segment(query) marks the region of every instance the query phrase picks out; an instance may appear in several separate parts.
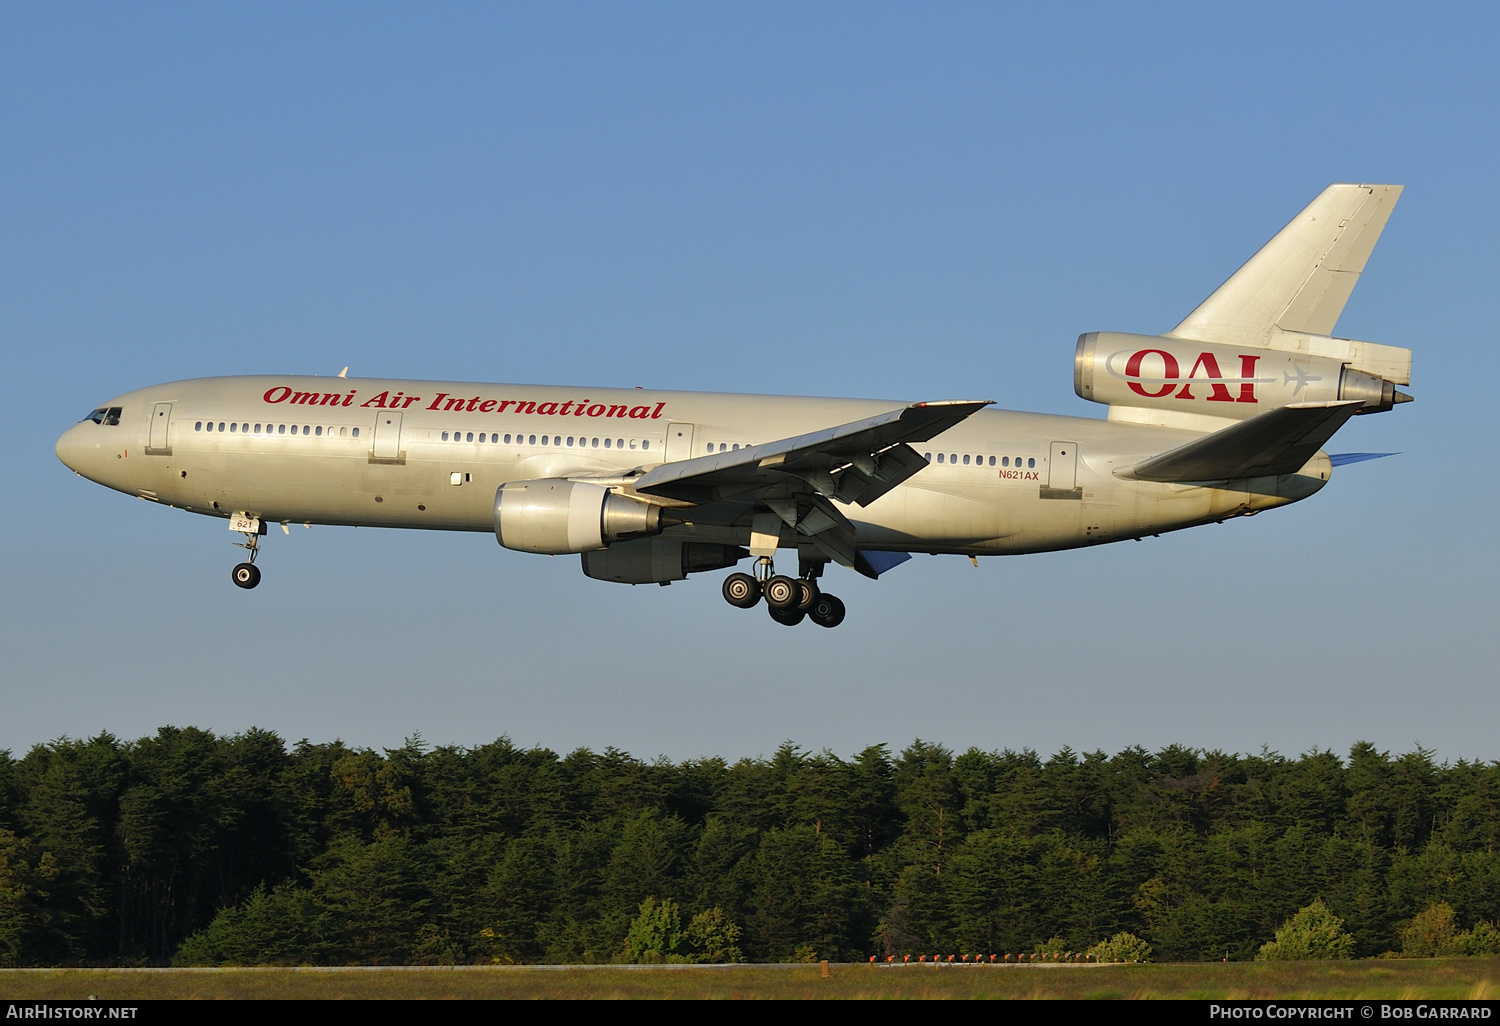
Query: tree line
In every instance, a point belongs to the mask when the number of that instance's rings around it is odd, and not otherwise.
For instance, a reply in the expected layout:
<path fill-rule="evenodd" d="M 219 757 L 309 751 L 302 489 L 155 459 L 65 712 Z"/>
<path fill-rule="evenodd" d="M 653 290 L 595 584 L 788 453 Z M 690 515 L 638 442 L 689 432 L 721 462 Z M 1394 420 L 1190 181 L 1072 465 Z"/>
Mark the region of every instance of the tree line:
<path fill-rule="evenodd" d="M 784 745 L 767 759 L 645 761 L 616 750 L 562 754 L 500 741 L 472 748 L 425 745 L 419 737 L 386 752 L 302 741 L 290 747 L 266 730 L 223 736 L 195 728 L 166 727 L 132 743 L 107 735 L 38 745 L 19 759 L 0 753 L 0 965 L 349 964 L 612 961 L 669 941 L 689 957 L 846 960 L 905 953 L 1080 951 L 1128 931 L 1164 960 L 1251 959 L 1298 910 L 1320 901 L 1343 922 L 1356 957 L 1399 951 L 1423 915 L 1447 916 L 1453 935 L 1490 937 L 1500 910 L 1500 763 L 1439 763 L 1423 748 L 1394 757 L 1362 742 L 1347 754 L 1240 755 L 1178 747 L 1098 753 L 951 750 L 919 740 L 897 754 L 878 744 L 847 758 Z"/>

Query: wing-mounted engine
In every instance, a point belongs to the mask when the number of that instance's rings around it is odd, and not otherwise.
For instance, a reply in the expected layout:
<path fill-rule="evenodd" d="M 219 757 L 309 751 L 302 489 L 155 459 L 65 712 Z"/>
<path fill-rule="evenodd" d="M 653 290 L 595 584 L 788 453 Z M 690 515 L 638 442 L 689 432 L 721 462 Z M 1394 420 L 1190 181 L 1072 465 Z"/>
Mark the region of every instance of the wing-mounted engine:
<path fill-rule="evenodd" d="M 496 491 L 494 519 L 496 538 L 502 546 L 521 551 L 550 554 L 579 553 L 599 550 L 621 539 L 657 534 L 662 528 L 660 506 L 593 483 L 554 479 L 510 481 Z"/>
<path fill-rule="evenodd" d="M 1110 405 L 1113 419 L 1142 419 L 1128 414 L 1133 409 L 1153 411 L 1145 417 L 1170 424 L 1176 415 L 1207 417 L 1241 420 L 1292 404 L 1358 401 L 1361 413 L 1381 412 L 1412 398 L 1395 389 L 1410 382 L 1411 350 L 1330 335 L 1403 189 L 1392 185 L 1336 184 L 1330 186 L 1167 335 L 1154 336 L 1099 331 L 1080 336 L 1075 357 L 1075 392 L 1082 398 Z"/>

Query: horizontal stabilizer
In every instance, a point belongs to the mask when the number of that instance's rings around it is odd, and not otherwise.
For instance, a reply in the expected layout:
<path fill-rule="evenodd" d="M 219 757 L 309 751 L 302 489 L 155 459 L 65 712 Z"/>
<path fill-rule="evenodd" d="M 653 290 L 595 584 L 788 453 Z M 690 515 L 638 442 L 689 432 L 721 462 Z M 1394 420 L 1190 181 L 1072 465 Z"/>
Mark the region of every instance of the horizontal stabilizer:
<path fill-rule="evenodd" d="M 1141 463 L 1130 474 L 1135 478 L 1160 482 L 1191 482 L 1233 480 L 1295 474 L 1349 418 L 1364 406 L 1360 401 L 1341 402 L 1296 404 L 1278 408 L 1197 439 Z"/>
<path fill-rule="evenodd" d="M 1345 453 L 1343 454 L 1330 454 L 1329 458 L 1333 467 L 1338 467 L 1400 454 L 1398 453 Z"/>
<path fill-rule="evenodd" d="M 1332 184 L 1170 333 L 1174 337 L 1214 342 L 1261 345 L 1276 331 L 1324 336 L 1330 335 L 1403 189 L 1399 185 Z"/>

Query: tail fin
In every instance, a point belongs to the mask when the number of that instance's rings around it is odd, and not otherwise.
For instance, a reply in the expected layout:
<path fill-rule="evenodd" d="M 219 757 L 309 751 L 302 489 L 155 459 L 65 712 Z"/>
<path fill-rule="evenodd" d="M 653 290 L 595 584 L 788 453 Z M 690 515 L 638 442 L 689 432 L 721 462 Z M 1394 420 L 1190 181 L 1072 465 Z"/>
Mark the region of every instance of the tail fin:
<path fill-rule="evenodd" d="M 1330 335 L 1404 187 L 1397 185 L 1333 184 L 1324 191 L 1169 334 L 1183 339 L 1264 346 L 1275 331 L 1325 336 Z"/>

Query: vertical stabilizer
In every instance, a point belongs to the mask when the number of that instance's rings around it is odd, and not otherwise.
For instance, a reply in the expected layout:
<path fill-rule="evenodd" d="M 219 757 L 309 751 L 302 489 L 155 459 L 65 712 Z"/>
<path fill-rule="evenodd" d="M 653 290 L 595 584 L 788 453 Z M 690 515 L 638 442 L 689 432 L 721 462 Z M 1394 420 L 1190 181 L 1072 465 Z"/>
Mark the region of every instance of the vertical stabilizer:
<path fill-rule="evenodd" d="M 1400 185 L 1332 184 L 1170 333 L 1174 337 L 1204 341 L 1264 346 L 1279 332 L 1325 336 L 1330 335 L 1401 193 Z"/>

